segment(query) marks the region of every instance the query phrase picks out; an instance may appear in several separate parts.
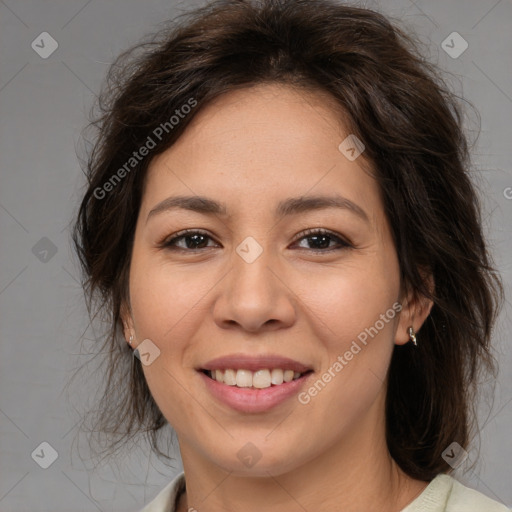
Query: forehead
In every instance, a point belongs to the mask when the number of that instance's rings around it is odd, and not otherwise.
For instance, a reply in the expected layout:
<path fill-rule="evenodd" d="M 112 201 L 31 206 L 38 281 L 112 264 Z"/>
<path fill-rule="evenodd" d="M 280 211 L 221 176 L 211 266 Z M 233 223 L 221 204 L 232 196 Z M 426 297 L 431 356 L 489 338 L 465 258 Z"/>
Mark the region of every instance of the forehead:
<path fill-rule="evenodd" d="M 331 96 L 321 91 L 314 91 L 278 84 L 260 84 L 232 91 L 219 96 L 203 108 L 194 118 L 184 133 L 169 152 L 178 157 L 186 153 L 189 160 L 207 153 L 234 159 L 238 158 L 243 159 L 249 155 L 263 157 L 261 149 L 271 149 L 275 153 L 297 160 L 302 156 L 310 156 L 315 149 L 331 145 L 336 149 L 340 138 L 346 131 L 341 108 Z M 190 147 L 195 147 L 198 152 L 190 153 Z M 289 154 L 290 149 L 294 151 L 294 155 Z M 243 149 L 243 154 L 237 154 Z"/>
<path fill-rule="evenodd" d="M 364 153 L 354 161 L 349 160 L 339 148 L 340 143 L 350 135 L 344 123 L 341 108 L 327 93 L 307 91 L 277 84 L 264 84 L 230 92 L 219 97 L 199 111 L 176 143 L 153 160 L 148 170 L 143 205 L 146 209 L 171 194 L 191 194 L 215 196 L 221 200 L 232 204 L 251 203 L 255 208 L 271 201 L 277 202 L 286 197 L 313 194 L 337 193 L 362 204 L 372 217 L 380 205 L 380 194 L 377 183 L 368 172 L 368 163 L 364 158 Z"/>

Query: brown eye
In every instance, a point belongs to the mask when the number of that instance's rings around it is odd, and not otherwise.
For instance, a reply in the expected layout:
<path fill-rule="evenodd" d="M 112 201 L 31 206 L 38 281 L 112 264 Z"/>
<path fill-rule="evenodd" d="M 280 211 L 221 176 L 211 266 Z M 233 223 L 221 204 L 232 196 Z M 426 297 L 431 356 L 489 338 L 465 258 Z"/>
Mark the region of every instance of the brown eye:
<path fill-rule="evenodd" d="M 160 246 L 164 248 L 172 249 L 176 248 L 180 250 L 191 250 L 189 251 L 199 250 L 213 247 L 207 245 L 209 240 L 213 240 L 207 233 L 195 230 L 186 230 L 176 234 L 176 235 L 163 241 Z"/>
<path fill-rule="evenodd" d="M 301 233 L 301 237 L 297 241 L 308 240 L 311 247 L 304 247 L 307 249 L 318 252 L 329 252 L 333 250 L 338 250 L 351 247 L 351 245 L 339 236 L 327 230 L 321 229 L 312 229 Z M 334 241 L 334 245 L 330 244 Z"/>

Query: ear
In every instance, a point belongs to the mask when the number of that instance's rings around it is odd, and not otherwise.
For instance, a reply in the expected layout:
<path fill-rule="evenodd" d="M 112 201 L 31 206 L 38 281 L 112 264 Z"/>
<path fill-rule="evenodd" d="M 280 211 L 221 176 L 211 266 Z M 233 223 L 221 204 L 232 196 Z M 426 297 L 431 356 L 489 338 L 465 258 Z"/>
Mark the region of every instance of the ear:
<path fill-rule="evenodd" d="M 120 308 L 120 317 L 123 324 L 123 332 L 125 340 L 129 343 L 130 338 L 132 335 L 135 339 L 135 332 L 133 318 L 129 307 L 124 301 Z"/>
<path fill-rule="evenodd" d="M 433 305 L 433 301 L 424 296 L 420 296 L 413 290 L 410 289 L 405 291 L 404 295 L 400 301 L 402 305 L 397 330 L 395 336 L 395 343 L 398 345 L 404 345 L 410 341 L 409 326 L 417 333 L 429 315 Z M 433 275 L 425 271 L 421 271 L 422 277 L 426 283 L 431 294 L 434 294 L 435 285 Z"/>

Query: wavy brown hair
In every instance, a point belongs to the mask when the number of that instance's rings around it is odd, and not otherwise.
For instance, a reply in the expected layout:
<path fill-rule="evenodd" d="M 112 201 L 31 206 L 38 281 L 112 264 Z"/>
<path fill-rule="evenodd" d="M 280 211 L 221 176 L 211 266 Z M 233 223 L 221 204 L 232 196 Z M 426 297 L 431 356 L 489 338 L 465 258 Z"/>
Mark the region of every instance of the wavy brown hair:
<path fill-rule="evenodd" d="M 427 481 L 450 468 L 440 455 L 454 440 L 466 448 L 470 442 L 476 417 L 474 407 L 481 373 L 496 375 L 496 362 L 490 346 L 492 331 L 502 301 L 503 289 L 484 240 L 479 197 L 470 177 L 469 144 L 463 132 L 461 100 L 443 82 L 440 72 L 423 56 L 416 39 L 380 13 L 328 0 L 219 0 L 184 15 L 149 40 L 122 54 L 111 67 L 98 103 L 99 111 L 91 125 L 97 129 L 94 144 L 86 163 L 87 187 L 74 227 L 73 238 L 83 270 L 83 283 L 91 316 L 101 313 L 109 329 L 94 349 L 106 364 L 105 388 L 94 430 L 111 434 L 110 449 L 143 431 L 159 454 L 157 434 L 168 423 L 151 396 L 139 362 L 121 337 L 120 306 L 129 303 L 127 289 L 132 246 L 148 163 L 178 139 L 194 116 L 214 98 L 233 90 L 263 83 L 279 83 L 302 89 L 328 93 L 342 113 L 346 128 L 365 143 L 365 158 L 379 184 L 399 260 L 402 285 L 435 302 L 430 314 L 421 329 L 419 347 L 395 346 L 390 367 L 386 406 L 387 444 L 392 457 L 409 476 Z M 166 130 L 157 145 L 104 194 L 98 192 L 146 141 L 148 136 L 192 99 L 198 104 L 173 127 Z M 434 275 L 435 291 L 430 292 L 420 270 L 427 269 Z"/>

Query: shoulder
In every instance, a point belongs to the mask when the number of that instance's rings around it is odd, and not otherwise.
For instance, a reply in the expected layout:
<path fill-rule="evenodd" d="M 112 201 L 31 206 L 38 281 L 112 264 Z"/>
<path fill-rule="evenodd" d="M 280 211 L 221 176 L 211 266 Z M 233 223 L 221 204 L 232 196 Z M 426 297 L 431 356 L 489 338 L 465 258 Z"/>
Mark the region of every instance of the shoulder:
<path fill-rule="evenodd" d="M 185 479 L 184 472 L 181 472 L 167 485 L 162 489 L 152 501 L 145 505 L 145 507 L 139 511 L 142 512 L 175 512 L 175 502 L 177 495 L 179 495 L 185 486 Z"/>
<path fill-rule="evenodd" d="M 400 512 L 511 512 L 511 509 L 479 492 L 464 485 L 449 475 L 443 474 L 439 474 L 416 499 Z"/>
<path fill-rule="evenodd" d="M 461 483 L 447 475 L 442 475 L 452 479 L 453 483 L 446 510 L 447 512 L 466 511 L 471 512 L 475 511 L 496 512 L 511 512 L 510 508 L 499 502 L 494 500 L 483 494 L 471 488 L 465 486 Z"/>

